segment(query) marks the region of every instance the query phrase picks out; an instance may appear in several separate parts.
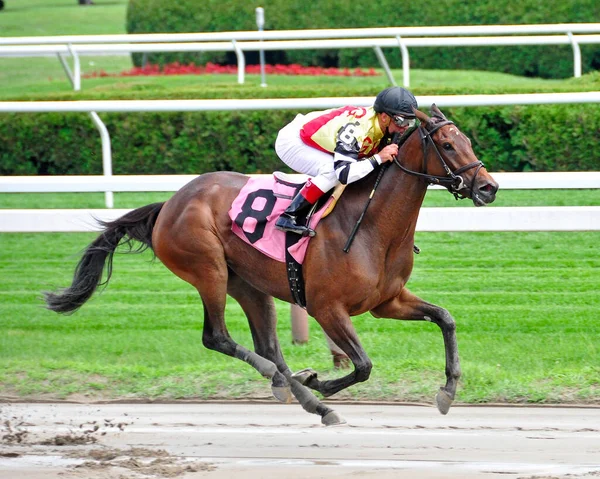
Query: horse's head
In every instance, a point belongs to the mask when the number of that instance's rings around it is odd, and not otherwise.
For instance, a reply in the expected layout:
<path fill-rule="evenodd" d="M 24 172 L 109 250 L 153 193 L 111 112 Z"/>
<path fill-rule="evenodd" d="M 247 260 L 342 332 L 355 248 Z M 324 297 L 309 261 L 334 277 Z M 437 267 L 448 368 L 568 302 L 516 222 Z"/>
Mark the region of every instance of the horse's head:
<path fill-rule="evenodd" d="M 432 118 L 418 110 L 414 111 L 421 124 L 419 131 L 423 147 L 423 174 L 419 175 L 425 177 L 430 183 L 443 185 L 458 198 L 470 198 L 476 206 L 484 206 L 494 201 L 498 189 L 498 185 L 484 167 L 473 151 L 470 139 L 459 130 L 454 123 L 447 119 L 434 103 L 431 108 Z"/>

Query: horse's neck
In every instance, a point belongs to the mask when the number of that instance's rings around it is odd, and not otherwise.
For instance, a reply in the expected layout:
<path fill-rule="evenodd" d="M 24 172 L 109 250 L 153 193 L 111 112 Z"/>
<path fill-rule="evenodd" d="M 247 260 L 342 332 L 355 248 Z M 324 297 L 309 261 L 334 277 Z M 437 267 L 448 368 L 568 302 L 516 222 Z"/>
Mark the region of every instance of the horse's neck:
<path fill-rule="evenodd" d="M 403 239 L 413 236 L 415 230 L 417 218 L 427 190 L 427 185 L 425 181 L 415 176 L 405 173 L 396 164 L 392 163 L 384 175 L 369 208 L 373 207 L 372 218 L 377 218 L 376 223 L 377 234 L 381 238 L 387 238 L 390 244 L 400 246 Z M 413 171 L 419 171 L 422 167 L 422 152 L 419 135 L 415 133 L 405 142 L 398 155 L 398 161 L 404 166 Z"/>

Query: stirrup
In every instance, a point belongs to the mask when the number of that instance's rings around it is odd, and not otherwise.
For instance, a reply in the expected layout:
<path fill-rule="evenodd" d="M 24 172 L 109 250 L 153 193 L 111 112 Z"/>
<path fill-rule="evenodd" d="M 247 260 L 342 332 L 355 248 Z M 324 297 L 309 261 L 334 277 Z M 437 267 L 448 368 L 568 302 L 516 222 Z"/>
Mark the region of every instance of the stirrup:
<path fill-rule="evenodd" d="M 317 233 L 312 229 L 302 225 L 277 225 L 276 223 L 275 228 L 285 232 L 291 232 L 302 236 L 303 237 L 309 236 L 310 237 L 314 237 Z"/>

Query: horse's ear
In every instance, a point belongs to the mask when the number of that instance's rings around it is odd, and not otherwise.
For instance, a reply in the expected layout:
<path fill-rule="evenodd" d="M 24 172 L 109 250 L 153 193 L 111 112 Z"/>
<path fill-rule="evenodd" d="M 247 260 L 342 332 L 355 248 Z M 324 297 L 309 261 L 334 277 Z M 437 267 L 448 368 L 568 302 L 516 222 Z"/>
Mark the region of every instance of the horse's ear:
<path fill-rule="evenodd" d="M 433 114 L 433 116 L 441 118 L 443 120 L 447 120 L 447 118 L 445 116 L 439 109 L 435 103 L 433 103 L 431 107 L 431 111 Z"/>
<path fill-rule="evenodd" d="M 430 121 L 430 117 L 428 116 L 424 113 L 417 109 L 413 108 L 413 111 L 418 119 L 423 123 L 427 123 Z"/>

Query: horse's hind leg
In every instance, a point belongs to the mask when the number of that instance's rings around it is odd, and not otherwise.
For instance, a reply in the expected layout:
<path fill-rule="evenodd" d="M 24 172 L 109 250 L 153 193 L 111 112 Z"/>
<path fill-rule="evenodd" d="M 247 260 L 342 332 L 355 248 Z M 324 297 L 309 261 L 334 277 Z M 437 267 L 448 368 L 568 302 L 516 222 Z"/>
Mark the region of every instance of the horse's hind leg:
<path fill-rule="evenodd" d="M 321 403 L 313 393 L 293 378 L 291 371 L 285 362 L 280 347 L 276 332 L 276 326 L 277 320 L 274 302 L 272 297 L 257 290 L 232 273 L 229 280 L 228 293 L 239 302 L 248 318 L 256 353 L 251 352 L 244 348 L 243 354 L 254 358 L 252 362 L 275 364 L 278 371 L 272 378 L 272 387 L 275 397 L 281 401 L 286 402 L 291 402 L 290 390 L 307 412 L 320 415 L 322 423 L 326 425 L 344 424 L 345 422 L 335 411 Z"/>
<path fill-rule="evenodd" d="M 331 305 L 322 311 L 318 311 L 315 317 L 325 332 L 331 339 L 352 361 L 354 368 L 352 372 L 340 378 L 328 380 L 319 380 L 316 372 L 309 368 L 297 372 L 293 376 L 304 385 L 319 392 L 328 397 L 359 382 L 368 380 L 372 368 L 372 364 L 367 354 L 362 346 L 347 312 L 341 306 Z"/>
<path fill-rule="evenodd" d="M 232 339 L 227 329 L 224 317 L 229 277 L 229 272 L 220 243 L 209 238 L 201 244 L 202 250 L 198 249 L 192 254 L 180 253 L 179 261 L 175 263 L 173 257 L 163 254 L 160 260 L 176 274 L 191 284 L 195 286 L 202 299 L 204 308 L 203 345 L 207 348 L 239 359 L 251 365 L 263 376 L 273 380 L 276 385 L 283 386 L 287 385 L 287 380 L 277 369 L 276 365 L 238 344 Z M 183 263 L 184 268 L 180 267 Z"/>

